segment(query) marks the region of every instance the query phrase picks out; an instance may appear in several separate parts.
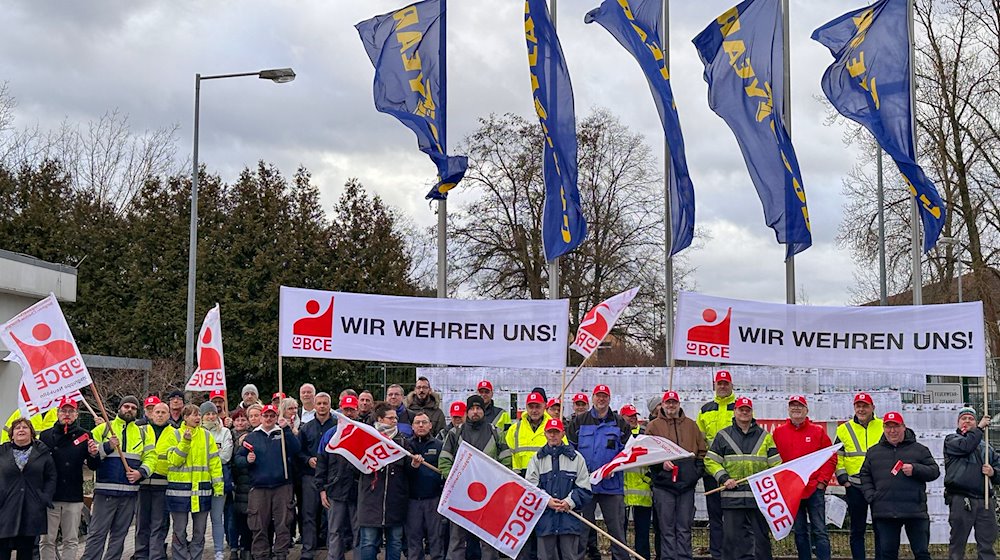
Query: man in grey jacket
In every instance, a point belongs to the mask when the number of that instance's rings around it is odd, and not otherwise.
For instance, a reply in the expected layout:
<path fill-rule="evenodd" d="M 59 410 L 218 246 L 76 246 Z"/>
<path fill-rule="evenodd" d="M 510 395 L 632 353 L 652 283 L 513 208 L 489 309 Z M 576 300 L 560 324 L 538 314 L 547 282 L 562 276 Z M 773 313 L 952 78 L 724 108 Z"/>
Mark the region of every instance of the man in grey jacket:
<path fill-rule="evenodd" d="M 995 496 L 989 495 L 989 503 L 985 503 L 985 489 L 987 476 L 993 485 L 1000 483 L 1000 460 L 996 451 L 984 441 L 984 431 L 989 425 L 991 417 L 987 415 L 978 420 L 975 409 L 967 406 L 959 411 L 957 432 L 947 435 L 944 445 L 945 467 L 945 500 L 949 508 L 949 522 L 951 529 L 949 544 L 949 560 L 962 560 L 970 533 L 974 527 L 979 560 L 995 560 L 994 543 L 997 537 L 998 529 L 995 512 Z M 989 461 L 984 460 L 988 452 Z"/>

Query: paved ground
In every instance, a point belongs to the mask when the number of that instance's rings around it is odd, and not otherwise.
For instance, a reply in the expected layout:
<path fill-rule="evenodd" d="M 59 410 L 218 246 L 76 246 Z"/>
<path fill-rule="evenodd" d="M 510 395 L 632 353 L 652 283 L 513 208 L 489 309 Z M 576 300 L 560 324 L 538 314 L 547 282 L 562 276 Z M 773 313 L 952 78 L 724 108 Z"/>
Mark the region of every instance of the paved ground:
<path fill-rule="evenodd" d="M 206 545 L 202 560 L 214 560 L 214 543 L 211 533 L 211 522 L 209 522 L 206 534 Z M 127 560 L 131 559 L 134 553 L 134 525 L 126 537 L 124 552 L 122 556 L 123 560 Z M 289 552 L 287 560 L 300 560 L 301 546 L 294 546 Z M 326 560 L 327 552 L 324 548 L 316 553 L 313 560 Z M 225 560 L 229 560 L 229 551 L 228 547 L 224 547 Z M 353 552 L 346 553 L 346 560 L 353 560 Z M 80 554 L 82 554 L 84 542 L 81 542 Z M 170 555 L 170 549 L 168 543 L 168 555 Z"/>

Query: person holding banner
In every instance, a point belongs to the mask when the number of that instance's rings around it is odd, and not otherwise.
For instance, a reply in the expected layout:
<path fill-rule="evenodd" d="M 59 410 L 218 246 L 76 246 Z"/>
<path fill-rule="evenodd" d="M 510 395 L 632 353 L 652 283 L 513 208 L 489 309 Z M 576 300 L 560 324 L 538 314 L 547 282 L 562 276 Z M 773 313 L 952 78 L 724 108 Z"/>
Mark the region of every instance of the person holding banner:
<path fill-rule="evenodd" d="M 665 438 L 694 454 L 693 458 L 667 462 L 651 466 L 653 501 L 660 534 L 660 546 L 662 557 L 667 559 L 692 560 L 691 532 L 695 511 L 695 488 L 698 481 L 705 473 L 704 460 L 707 449 L 705 438 L 694 420 L 686 416 L 681 406 L 678 393 L 668 390 L 663 396 L 661 404 L 654 413 L 654 419 L 647 425 L 646 434 Z"/>
<path fill-rule="evenodd" d="M 9 441 L 0 446 L 0 485 L 4 498 L 0 505 L 0 559 L 10 560 L 12 552 L 16 552 L 18 560 L 30 560 L 37 549 L 35 544 L 38 536 L 46 532 L 47 508 L 51 507 L 57 484 L 57 475 L 52 455 L 48 447 L 37 439 L 35 428 L 28 419 L 21 418 L 15 420 L 7 430 Z"/>
<path fill-rule="evenodd" d="M 732 377 L 728 370 L 718 370 L 714 377 L 714 399 L 701 407 L 697 420 L 697 425 L 705 437 L 707 446 L 711 447 L 717 433 L 733 424 L 735 395 Z M 721 560 L 724 539 L 723 528 L 722 498 L 720 492 L 705 495 L 709 522 L 709 551 L 713 560 Z M 708 474 L 703 479 L 704 489 L 706 493 L 718 488 L 718 483 L 714 477 Z"/>
<path fill-rule="evenodd" d="M 100 463 L 97 471 L 92 512 L 85 549 L 81 560 L 120 560 L 124 547 L 124 541 L 134 518 L 140 481 L 150 476 L 155 468 L 157 460 L 156 449 L 146 430 L 134 423 L 140 404 L 136 397 L 129 395 L 122 399 L 116 417 L 108 423 L 95 427 L 91 435 L 97 443 Z"/>
<path fill-rule="evenodd" d="M 766 520 L 760 511 L 748 484 L 741 480 L 782 462 L 771 435 L 756 423 L 753 414 L 753 403 L 748 397 L 739 397 L 734 402 L 734 420 L 730 426 L 718 431 L 705 457 L 705 469 L 723 489 L 721 500 L 724 541 L 722 554 L 724 560 L 735 560 L 749 556 L 748 550 L 756 560 L 768 560 L 772 559 L 771 533 Z"/>
<path fill-rule="evenodd" d="M 133 560 L 164 560 L 167 556 L 165 543 L 168 535 L 170 520 L 166 504 L 166 496 L 168 468 L 166 451 L 156 450 L 157 459 L 150 476 L 141 482 L 137 505 Z M 155 447 L 169 426 L 169 410 L 167 405 L 155 397 L 148 397 L 145 402 L 149 402 L 153 398 L 157 400 L 147 414 L 147 422 L 141 426 L 146 432 L 146 440 L 152 442 Z M 155 543 L 156 547 L 151 547 L 149 543 Z"/>
<path fill-rule="evenodd" d="M 40 434 L 39 440 L 48 447 L 53 457 L 57 480 L 52 507 L 48 509 L 47 522 L 47 532 L 42 534 L 39 553 L 41 560 L 57 560 L 57 538 L 61 527 L 63 535 L 62 548 L 58 557 L 75 560 L 78 556 L 79 529 L 82 516 L 84 492 L 83 467 L 96 471 L 100 463 L 97 458 L 98 450 L 89 433 L 78 424 L 78 404 L 75 400 L 63 398 L 58 405 L 58 424 Z"/>
<path fill-rule="evenodd" d="M 884 436 L 878 444 L 870 448 L 860 471 L 861 487 L 866 499 L 871 506 L 872 517 L 880 543 L 881 560 L 898 560 L 901 530 L 905 528 L 911 549 L 916 560 L 929 560 L 930 523 L 927 506 L 927 483 L 939 478 L 940 469 L 927 447 L 917 442 L 914 432 L 905 426 L 903 416 L 898 412 L 889 412 L 883 418 Z"/>
<path fill-rule="evenodd" d="M 344 456 L 326 451 L 327 445 L 336 432 L 336 424 L 325 432 L 319 443 L 314 482 L 323 506 L 327 511 L 327 544 L 329 560 L 343 560 L 350 543 L 360 542 L 357 532 L 358 471 Z M 339 411 L 351 420 L 358 420 L 358 398 L 352 395 L 346 395 L 340 398 Z M 345 526 L 350 527 L 350 533 L 353 538 L 348 540 L 342 531 Z"/>
<path fill-rule="evenodd" d="M 876 417 L 872 395 L 861 391 L 854 398 L 854 418 L 838 426 L 836 433 L 837 442 L 844 446 L 838 451 L 837 468 L 835 472 L 839 484 L 845 488 L 845 494 L 850 520 L 850 544 L 852 560 L 863 560 L 867 559 L 865 539 L 869 506 L 861 489 L 860 471 L 868 450 L 882 439 L 883 433 L 882 420 Z M 881 558 L 877 528 L 873 527 L 874 533 L 875 559 Z"/>
<path fill-rule="evenodd" d="M 546 421 L 544 428 L 546 443 L 530 460 L 525 475 L 527 482 L 545 491 L 550 497 L 548 506 L 535 528 L 538 560 L 575 560 L 580 558 L 580 537 L 584 529 L 582 522 L 565 512 L 583 509 L 592 499 L 590 474 L 586 463 L 581 454 L 566 442 L 563 421 L 551 418 Z"/>
<path fill-rule="evenodd" d="M 995 510 L 996 499 L 992 491 L 987 501 L 985 494 L 986 479 L 992 487 L 1000 483 L 1000 458 L 994 448 L 984 441 L 984 430 L 988 429 L 991 419 L 987 414 L 978 420 L 975 408 L 965 407 L 960 410 L 956 432 L 947 436 L 944 443 L 945 473 L 945 501 L 949 508 L 949 523 L 951 528 L 949 551 L 949 560 L 964 560 L 967 539 L 974 527 L 979 560 L 996 559 L 994 545 L 998 532 Z"/>

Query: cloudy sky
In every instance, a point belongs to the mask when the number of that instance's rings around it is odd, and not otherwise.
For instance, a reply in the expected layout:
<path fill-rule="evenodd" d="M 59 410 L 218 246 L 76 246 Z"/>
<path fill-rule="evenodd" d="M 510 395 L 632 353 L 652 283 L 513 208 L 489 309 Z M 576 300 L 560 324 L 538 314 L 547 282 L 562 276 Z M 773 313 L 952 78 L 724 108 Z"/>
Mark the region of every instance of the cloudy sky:
<path fill-rule="evenodd" d="M 229 181 L 244 167 L 262 159 L 275 163 L 289 176 L 300 163 L 311 170 L 329 209 L 347 179 L 354 176 L 423 226 L 435 223 L 434 211 L 423 198 L 435 174 L 429 159 L 417 150 L 415 137 L 393 118 L 375 111 L 372 99 L 373 70 L 352 25 L 402 6 L 405 0 L 343 0 L 271 2 L 245 0 L 206 2 L 20 2 L 7 5 L 5 31 L 0 37 L 0 76 L 18 102 L 15 125 L 54 127 L 65 121 L 86 123 L 115 108 L 126 114 L 137 131 L 179 125 L 178 157 L 190 159 L 194 75 L 243 72 L 275 67 L 293 67 L 299 77 L 284 86 L 249 78 L 203 82 L 200 160 Z M 713 295 L 770 301 L 784 301 L 784 251 L 764 225 L 762 211 L 736 143 L 726 124 L 709 109 L 702 67 L 690 39 L 736 0 L 673 1 L 670 40 L 673 87 L 685 136 L 688 160 L 696 192 L 698 225 L 711 232 L 711 239 L 689 256 L 698 290 Z M 841 179 L 853 164 L 856 150 L 842 143 L 842 125 L 827 126 L 819 81 L 831 58 L 827 50 L 808 38 L 814 28 L 863 3 L 855 0 L 791 0 L 792 133 L 810 205 L 814 245 L 796 258 L 797 286 L 812 305 L 847 304 L 855 270 L 849 254 L 834 244 L 842 213 Z M 523 29 L 523 2 L 516 0 L 450 0 L 449 5 L 449 140 L 452 145 L 475 129 L 477 116 L 512 111 L 533 119 Z M 628 53 L 600 26 L 583 24 L 584 13 L 598 5 L 599 0 L 561 0 L 558 4 L 558 29 L 573 79 L 578 119 L 595 106 L 607 107 L 662 152 L 662 132 L 645 79 Z M 461 206 L 467 194 L 461 187 L 451 192 L 451 205 Z"/>

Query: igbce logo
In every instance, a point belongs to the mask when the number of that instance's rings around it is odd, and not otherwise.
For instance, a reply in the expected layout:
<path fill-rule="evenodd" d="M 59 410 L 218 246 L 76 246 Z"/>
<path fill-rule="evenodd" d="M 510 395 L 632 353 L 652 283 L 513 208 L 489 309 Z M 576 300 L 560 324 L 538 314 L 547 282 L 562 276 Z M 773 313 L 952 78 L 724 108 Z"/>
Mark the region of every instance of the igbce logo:
<path fill-rule="evenodd" d="M 608 321 L 604 314 L 609 312 L 609 305 L 602 303 L 589 311 L 584 317 L 581 323 L 578 334 L 574 342 L 578 346 L 584 350 L 591 353 L 595 351 L 600 343 L 607 335 L 609 330 Z"/>
<path fill-rule="evenodd" d="M 732 307 L 727 309 L 725 317 L 719 321 L 717 311 L 711 308 L 703 309 L 702 318 L 705 324 L 693 326 L 688 331 L 685 350 L 688 355 L 704 358 L 729 358 L 730 336 L 730 329 L 732 314 Z"/>
<path fill-rule="evenodd" d="M 310 315 L 294 321 L 292 331 L 292 349 L 320 352 L 330 352 L 332 348 L 332 341 L 334 306 L 334 297 L 331 296 L 328 308 L 321 312 L 321 306 L 319 302 L 311 299 L 306 303 L 305 310 Z"/>
<path fill-rule="evenodd" d="M 69 379 L 80 373 L 84 373 L 86 369 L 74 346 L 70 341 L 57 339 L 48 341 L 52 334 L 52 329 L 48 324 L 40 322 L 31 329 L 31 336 L 43 344 L 35 345 L 21 340 L 12 331 L 11 336 L 28 362 L 35 388 L 39 393 L 44 395 L 44 391 L 52 385 L 60 385 L 63 380 Z"/>

